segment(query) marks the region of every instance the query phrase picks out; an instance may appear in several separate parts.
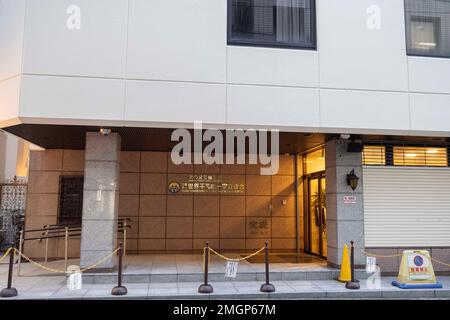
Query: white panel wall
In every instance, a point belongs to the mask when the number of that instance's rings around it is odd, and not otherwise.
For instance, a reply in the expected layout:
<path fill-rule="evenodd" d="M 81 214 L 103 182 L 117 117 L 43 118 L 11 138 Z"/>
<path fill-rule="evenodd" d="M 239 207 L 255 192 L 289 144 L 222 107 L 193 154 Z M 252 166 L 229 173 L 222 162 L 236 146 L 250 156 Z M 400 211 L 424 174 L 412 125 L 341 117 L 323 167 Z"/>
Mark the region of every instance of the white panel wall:
<path fill-rule="evenodd" d="M 124 105 L 124 96 L 125 90 L 123 81 L 110 79 L 46 76 L 39 76 L 25 75 L 22 80 L 22 90 L 20 116 L 26 118 L 30 117 L 40 119 L 38 118 L 60 119 L 65 123 L 76 124 L 77 120 L 81 119 L 123 121 Z"/>
<path fill-rule="evenodd" d="M 317 0 L 318 50 L 312 50 L 227 46 L 227 0 L 2 0 L 0 13 L 0 96 L 0 126 L 17 116 L 20 102 L 20 113 L 24 121 L 43 123 L 71 122 L 75 124 L 102 123 L 113 121 L 131 126 L 191 126 L 194 119 L 212 124 L 244 126 L 278 126 L 282 130 L 323 132 L 419 134 L 450 136 L 450 59 L 414 57 L 406 56 L 404 9 L 403 0 Z M 81 30 L 67 30 L 68 5 L 78 5 L 81 10 Z M 368 8 L 375 5 L 381 9 L 381 30 L 367 28 Z M 20 89 L 20 79 L 2 84 L 1 78 L 24 73 L 24 86 Z M 24 59 L 22 72 L 22 43 Z"/>
<path fill-rule="evenodd" d="M 20 101 L 20 75 L 22 71 L 22 55 L 25 14 L 25 0 L 2 0 L 0 3 L 0 127 L 9 125 L 16 124 L 17 120 Z"/>
<path fill-rule="evenodd" d="M 450 246 L 450 168 L 386 167 L 368 167 L 363 168 L 364 192 L 364 217 L 365 243 L 367 247 L 415 247 Z"/>
<path fill-rule="evenodd" d="M 437 93 L 443 93 L 450 94 L 450 59 L 419 57 L 408 57 L 409 69 L 410 90 L 414 92 Z"/>
<path fill-rule="evenodd" d="M 15 122 L 19 114 L 20 96 L 20 85 L 21 77 L 17 76 L 6 80 L 0 81 L 0 126 L 4 126 L 16 124 L 11 122 Z"/>
<path fill-rule="evenodd" d="M 411 134 L 427 134 L 427 132 L 440 132 L 444 135 L 447 135 L 450 130 L 450 95 L 424 94 L 411 94 L 410 100 L 411 124 Z"/>
<path fill-rule="evenodd" d="M 314 130 L 313 128 L 319 126 L 319 98 L 317 89 L 286 88 L 280 87 L 256 86 L 246 86 L 230 85 L 228 88 L 228 99 L 227 103 L 228 107 L 227 113 L 228 117 L 227 122 L 231 124 L 247 124 L 249 125 L 307 127 L 304 129 Z"/>
<path fill-rule="evenodd" d="M 127 81 L 127 87 L 125 120 L 130 121 L 144 121 L 177 123 L 191 123 L 198 121 L 221 124 L 225 123 L 225 102 L 226 92 L 225 85 L 215 84 L 172 82 L 134 81 Z"/>
<path fill-rule="evenodd" d="M 321 106 L 321 125 L 323 129 L 327 129 L 331 131 L 338 129 L 354 128 L 359 129 L 363 132 L 369 132 L 372 130 L 377 130 L 394 134 L 399 131 L 409 128 L 409 98 L 407 93 L 364 91 L 338 90 L 326 90 L 322 89 L 320 98 Z"/>
<path fill-rule="evenodd" d="M 213 82 L 225 83 L 226 71 L 226 29 L 227 9 L 225 0 L 151 0 L 130 0 L 130 11 L 128 49 L 128 78 L 137 79 Z"/>
<path fill-rule="evenodd" d="M 0 3 L 0 81 L 17 75 L 21 73 L 22 65 L 22 51 L 24 27 L 25 11 L 25 0 L 2 0 Z"/>
<path fill-rule="evenodd" d="M 303 50 L 281 49 L 253 47 L 233 46 L 228 46 L 228 82 L 234 84 L 248 84 L 267 85 L 286 86 L 309 87 L 317 88 L 319 85 L 319 75 L 318 52 L 311 50 Z"/>
<path fill-rule="evenodd" d="M 379 90 L 398 90 L 405 91 L 408 87 L 405 36 L 404 8 L 402 0 L 318 0 L 318 28 L 319 32 L 318 43 L 320 55 L 321 86 L 328 88 L 345 88 Z M 367 9 L 372 6 L 378 6 L 381 10 L 381 29 L 368 29 L 367 24 L 368 18 Z"/>
<path fill-rule="evenodd" d="M 26 31 L 24 51 L 24 73 L 35 74 L 81 76 L 119 78 L 123 78 L 125 73 L 126 32 L 128 0 L 27 0 Z M 66 10 L 74 4 L 80 8 L 81 28 L 77 30 L 71 30 L 67 28 L 67 21 L 70 16 Z"/>

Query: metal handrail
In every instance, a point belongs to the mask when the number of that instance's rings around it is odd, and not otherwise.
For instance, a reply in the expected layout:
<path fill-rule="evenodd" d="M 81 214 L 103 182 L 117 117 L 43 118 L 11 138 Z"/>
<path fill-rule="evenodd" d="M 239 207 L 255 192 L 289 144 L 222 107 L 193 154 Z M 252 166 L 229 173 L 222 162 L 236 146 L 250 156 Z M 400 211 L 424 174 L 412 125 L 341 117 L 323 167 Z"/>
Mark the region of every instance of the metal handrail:
<path fill-rule="evenodd" d="M 81 237 L 82 226 L 78 224 L 68 224 L 66 225 L 46 225 L 42 228 L 38 229 L 21 230 L 19 233 L 19 253 L 22 252 L 23 246 L 25 241 L 36 240 L 40 241 L 45 240 L 45 263 L 49 262 L 48 261 L 48 253 L 49 239 L 53 239 L 64 238 L 65 240 L 65 269 L 67 269 L 68 259 L 68 242 L 69 238 L 76 238 Z M 129 218 L 118 218 L 117 232 L 123 234 L 123 254 L 126 255 L 126 251 L 127 229 L 131 228 L 131 225 L 128 223 L 132 220 Z M 39 237 L 34 237 L 26 238 L 24 233 L 31 233 L 33 232 L 42 232 L 42 235 Z M 20 253 L 19 255 L 18 266 L 18 275 L 20 276 L 21 257 Z"/>

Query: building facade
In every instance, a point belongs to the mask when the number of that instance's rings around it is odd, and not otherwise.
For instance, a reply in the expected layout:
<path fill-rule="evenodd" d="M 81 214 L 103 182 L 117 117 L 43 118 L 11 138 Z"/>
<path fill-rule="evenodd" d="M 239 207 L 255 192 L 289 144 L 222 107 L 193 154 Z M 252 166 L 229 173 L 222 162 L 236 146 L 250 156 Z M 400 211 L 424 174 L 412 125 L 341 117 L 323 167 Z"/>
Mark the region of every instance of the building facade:
<path fill-rule="evenodd" d="M 48 224 L 81 223 L 81 239 L 71 239 L 70 256 L 81 256 L 81 265 L 88 265 L 117 246 L 117 218 L 129 217 L 132 227 L 127 247 L 133 253 L 199 251 L 207 240 L 219 250 L 251 252 L 268 240 L 273 252 L 306 252 L 324 257 L 332 266 L 340 265 L 343 245 L 355 240 L 357 265 L 365 264 L 364 250 L 380 254 L 398 253 L 405 248 L 427 248 L 435 258 L 446 261 L 450 256 L 450 188 L 449 148 L 450 124 L 450 2 L 435 0 L 108 0 L 2 0 L 0 6 L 0 58 L 0 127 L 46 149 L 31 153 L 26 220 L 26 228 L 33 229 Z M 272 176 L 260 175 L 261 164 L 173 164 L 170 153 L 175 143 L 170 138 L 176 128 L 192 129 L 201 120 L 204 129 L 276 129 L 280 131 L 280 169 Z M 25 242 L 26 254 L 36 257 L 42 256 L 43 242 Z M 382 271 L 397 271 L 399 260 L 379 260 Z M 63 246 L 58 239 L 50 243 L 50 256 L 61 257 Z M 198 190 L 202 183 L 225 185 L 233 190 Z M 347 177 L 359 177 L 357 185 L 350 186 Z M 113 259 L 104 263 L 106 269 L 114 266 Z"/>

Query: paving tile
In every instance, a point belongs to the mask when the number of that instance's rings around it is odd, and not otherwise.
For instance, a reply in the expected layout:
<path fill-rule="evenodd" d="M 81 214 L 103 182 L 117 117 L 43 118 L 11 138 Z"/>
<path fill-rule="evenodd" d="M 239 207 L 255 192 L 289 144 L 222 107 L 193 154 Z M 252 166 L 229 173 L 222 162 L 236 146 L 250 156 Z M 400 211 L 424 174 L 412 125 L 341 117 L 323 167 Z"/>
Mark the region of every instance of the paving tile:
<path fill-rule="evenodd" d="M 438 298 L 450 298 L 450 290 L 448 289 L 436 289 L 435 292 L 435 296 Z"/>
<path fill-rule="evenodd" d="M 148 296 L 160 296 L 162 295 L 167 296 L 171 296 L 176 295 L 179 293 L 178 288 L 150 288 L 148 291 Z"/>
<path fill-rule="evenodd" d="M 153 282 L 155 283 L 150 283 L 149 286 L 150 289 L 156 289 L 161 288 L 159 289 L 169 288 L 173 288 L 177 289 L 178 287 L 178 283 L 176 282 L 160 283 L 162 282 Z"/>
<path fill-rule="evenodd" d="M 129 275 L 123 275 L 123 283 L 129 284 L 142 283 L 146 283 L 150 282 L 150 274 L 140 275 L 133 275 L 127 274 Z"/>
<path fill-rule="evenodd" d="M 435 296 L 435 290 L 431 289 L 426 290 L 416 289 L 399 289 L 397 290 L 393 290 L 389 291 L 383 290 L 382 293 L 382 298 L 397 298 L 408 299 L 429 298 L 434 298 Z"/>
<path fill-rule="evenodd" d="M 177 282 L 177 274 L 151 274 L 150 278 L 150 282 Z"/>

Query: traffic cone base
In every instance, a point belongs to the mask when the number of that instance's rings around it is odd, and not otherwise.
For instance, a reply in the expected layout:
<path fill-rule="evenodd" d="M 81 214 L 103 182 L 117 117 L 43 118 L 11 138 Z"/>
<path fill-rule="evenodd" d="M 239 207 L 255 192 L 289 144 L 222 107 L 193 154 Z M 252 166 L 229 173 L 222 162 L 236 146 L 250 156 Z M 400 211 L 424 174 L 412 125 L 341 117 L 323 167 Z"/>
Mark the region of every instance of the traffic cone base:
<path fill-rule="evenodd" d="M 349 254 L 347 245 L 345 243 L 343 250 L 341 266 L 340 273 L 338 280 L 342 282 L 350 282 L 351 280 L 351 270 Z"/>

